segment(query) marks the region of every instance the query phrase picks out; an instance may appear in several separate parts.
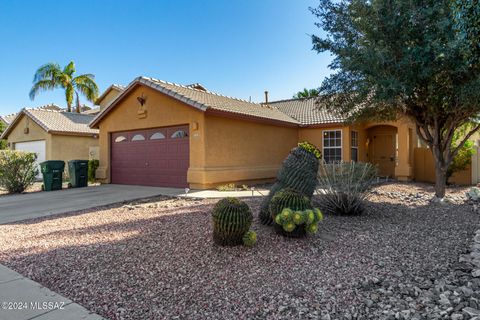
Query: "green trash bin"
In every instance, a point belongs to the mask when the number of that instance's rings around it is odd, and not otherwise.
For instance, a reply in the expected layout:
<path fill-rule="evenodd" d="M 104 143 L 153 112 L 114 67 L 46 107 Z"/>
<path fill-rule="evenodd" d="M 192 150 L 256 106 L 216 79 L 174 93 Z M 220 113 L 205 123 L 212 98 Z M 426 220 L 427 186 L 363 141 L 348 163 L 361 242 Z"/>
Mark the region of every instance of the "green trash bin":
<path fill-rule="evenodd" d="M 70 181 L 70 185 L 72 188 L 87 187 L 88 185 L 88 160 L 68 160 L 68 165 Z"/>
<path fill-rule="evenodd" d="M 41 170 L 43 177 L 43 190 L 45 191 L 62 190 L 62 182 L 63 174 L 65 166 L 65 161 L 51 160 L 40 163 Z"/>

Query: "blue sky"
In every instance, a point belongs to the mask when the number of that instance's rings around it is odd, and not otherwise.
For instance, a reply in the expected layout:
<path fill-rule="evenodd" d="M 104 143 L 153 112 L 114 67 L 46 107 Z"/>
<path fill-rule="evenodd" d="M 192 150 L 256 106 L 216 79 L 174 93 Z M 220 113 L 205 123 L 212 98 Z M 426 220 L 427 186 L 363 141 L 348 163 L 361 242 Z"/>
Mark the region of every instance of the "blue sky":
<path fill-rule="evenodd" d="M 317 87 L 329 72 L 330 55 L 313 52 L 309 34 L 319 34 L 319 30 L 314 26 L 315 18 L 307 8 L 318 4 L 316 0 L 266 0 L 192 1 L 182 0 L 132 1 L 112 0 L 92 1 L 32 1 L 0 0 L 0 114 L 12 113 L 23 107 L 33 107 L 53 102 L 65 106 L 63 91 L 41 93 L 33 102 L 28 96 L 35 70 L 45 62 L 56 62 L 63 65 L 74 59 L 79 73 L 94 73 L 101 92 L 113 83 L 127 84 L 140 74 L 182 84 L 199 82 L 212 91 L 231 96 L 258 101 L 263 100 L 263 90 L 269 90 L 271 100 L 290 98 L 295 92 L 305 88 Z"/>

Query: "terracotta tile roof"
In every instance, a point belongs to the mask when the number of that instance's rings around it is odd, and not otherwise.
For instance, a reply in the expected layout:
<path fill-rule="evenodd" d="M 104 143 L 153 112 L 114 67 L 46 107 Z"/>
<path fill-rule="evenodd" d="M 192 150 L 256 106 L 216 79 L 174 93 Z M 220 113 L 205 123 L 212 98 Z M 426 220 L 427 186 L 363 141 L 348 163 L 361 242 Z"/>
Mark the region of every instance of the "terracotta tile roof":
<path fill-rule="evenodd" d="M 328 110 L 324 106 L 317 104 L 315 98 L 304 98 L 302 99 L 293 99 L 269 102 L 269 105 L 275 108 L 300 122 L 303 126 L 309 125 L 313 125 L 335 123 L 343 123 L 346 119 Z"/>
<path fill-rule="evenodd" d="M 181 101 L 191 106 L 204 111 L 208 110 L 235 114 L 243 116 L 276 121 L 296 125 L 301 123 L 276 108 L 232 97 L 222 95 L 208 91 L 201 90 L 191 87 L 172 83 L 152 78 L 144 77 L 139 77 L 130 83 L 122 94 L 118 97 L 92 121 L 91 126 L 95 126 L 108 112 L 131 88 L 140 83 Z"/>
<path fill-rule="evenodd" d="M 57 111 L 48 109 L 36 108 L 34 109 L 23 109 L 17 114 L 15 118 L 6 129 L 1 136 L 3 138 L 7 137 L 10 132 L 15 126 L 23 114 L 29 117 L 42 128 L 49 133 L 60 134 L 89 136 L 94 134 L 98 134 L 100 130 L 92 129 L 87 125 L 93 120 L 94 116 L 90 115 L 74 113 L 62 111 Z"/>

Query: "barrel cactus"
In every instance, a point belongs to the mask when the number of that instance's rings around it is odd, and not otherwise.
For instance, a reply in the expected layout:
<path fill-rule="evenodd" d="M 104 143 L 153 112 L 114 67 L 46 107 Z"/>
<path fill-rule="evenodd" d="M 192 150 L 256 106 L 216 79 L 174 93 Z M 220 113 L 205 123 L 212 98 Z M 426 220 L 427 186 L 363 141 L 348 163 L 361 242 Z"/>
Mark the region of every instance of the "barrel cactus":
<path fill-rule="evenodd" d="M 273 196 L 269 206 L 269 211 L 271 215 L 271 219 L 275 222 L 275 230 L 284 235 L 290 237 L 301 237 L 306 235 L 307 231 L 306 227 L 310 218 L 306 212 L 309 211 L 314 212 L 308 197 L 294 189 L 283 189 Z M 312 216 L 312 224 L 314 218 Z"/>
<path fill-rule="evenodd" d="M 273 222 L 271 215 L 269 211 L 270 202 L 277 192 L 286 188 L 291 188 L 305 195 L 310 199 L 312 196 L 317 184 L 317 174 L 319 166 L 319 159 L 322 157 L 320 151 L 313 145 L 307 142 L 301 142 L 296 148 L 292 149 L 290 153 L 284 161 L 281 168 L 278 173 L 276 182 L 272 187 L 268 196 L 264 200 L 262 204 L 259 216 L 262 223 L 266 225 L 271 225 Z"/>
<path fill-rule="evenodd" d="M 252 222 L 253 216 L 251 211 L 247 204 L 235 198 L 224 198 L 215 205 L 212 213 L 214 229 L 213 232 L 213 238 L 215 243 L 224 246 L 231 246 L 243 244 L 243 238 L 247 232 L 248 232 Z"/>
<path fill-rule="evenodd" d="M 257 240 L 257 235 L 255 231 L 247 231 L 243 237 L 243 244 L 248 247 L 252 247 L 256 244 Z"/>

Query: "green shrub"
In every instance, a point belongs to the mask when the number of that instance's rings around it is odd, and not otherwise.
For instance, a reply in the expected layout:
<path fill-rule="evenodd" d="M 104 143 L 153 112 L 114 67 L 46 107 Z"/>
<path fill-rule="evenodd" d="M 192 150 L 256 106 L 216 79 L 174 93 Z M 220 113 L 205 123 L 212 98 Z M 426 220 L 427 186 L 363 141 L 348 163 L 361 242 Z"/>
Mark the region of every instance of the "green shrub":
<path fill-rule="evenodd" d="M 213 219 L 213 238 L 215 243 L 224 246 L 231 246 L 243 244 L 245 234 L 248 232 L 252 222 L 253 216 L 250 209 L 246 203 L 234 198 L 224 198 L 218 202 L 213 209 L 212 215 Z"/>
<path fill-rule="evenodd" d="M 19 151 L 3 150 L 0 153 L 0 187 L 5 189 L 10 193 L 22 193 L 34 182 L 38 173 L 38 168 L 36 162 L 37 157 L 35 153 L 31 153 Z"/>
<path fill-rule="evenodd" d="M 289 237 L 301 237 L 306 235 L 306 226 L 314 222 L 315 218 L 309 198 L 303 194 L 293 189 L 283 189 L 275 194 L 270 203 L 269 210 L 272 221 L 275 221 L 275 230 L 279 233 Z M 312 216 L 310 218 L 308 212 L 311 212 Z"/>
<path fill-rule="evenodd" d="M 299 144 L 299 146 L 293 149 L 284 161 L 278 173 L 276 182 L 272 187 L 268 196 L 264 200 L 262 204 L 259 216 L 262 223 L 266 225 L 271 225 L 273 222 L 269 209 L 270 202 L 277 192 L 286 188 L 294 189 L 303 194 L 310 200 L 317 185 L 317 175 L 319 164 L 318 155 L 319 157 L 318 149 L 310 143 L 304 142 Z"/>
<path fill-rule="evenodd" d="M 95 173 L 99 166 L 99 160 L 95 159 L 93 159 L 88 161 L 88 181 L 92 183 L 95 182 L 96 176 L 96 174 Z"/>
<path fill-rule="evenodd" d="M 378 176 L 376 167 L 369 163 L 346 162 L 340 163 L 332 163 L 330 164 L 322 163 L 318 177 L 319 185 L 319 201 L 320 205 L 325 212 L 333 214 L 348 215 L 354 215 L 362 213 L 364 201 L 375 182 Z"/>

